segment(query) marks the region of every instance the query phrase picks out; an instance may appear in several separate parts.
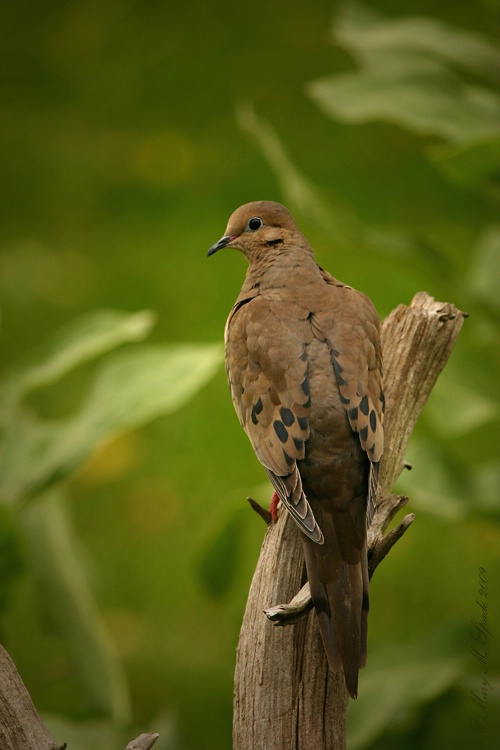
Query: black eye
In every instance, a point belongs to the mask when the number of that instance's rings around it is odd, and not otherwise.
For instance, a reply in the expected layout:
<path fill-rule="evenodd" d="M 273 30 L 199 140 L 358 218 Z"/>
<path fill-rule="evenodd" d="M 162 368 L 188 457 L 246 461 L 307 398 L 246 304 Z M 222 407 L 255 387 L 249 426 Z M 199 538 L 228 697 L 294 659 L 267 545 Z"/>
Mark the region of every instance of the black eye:
<path fill-rule="evenodd" d="M 258 217 L 254 217 L 250 218 L 247 224 L 248 229 L 252 231 L 255 231 L 262 227 L 263 223 L 263 221 Z"/>

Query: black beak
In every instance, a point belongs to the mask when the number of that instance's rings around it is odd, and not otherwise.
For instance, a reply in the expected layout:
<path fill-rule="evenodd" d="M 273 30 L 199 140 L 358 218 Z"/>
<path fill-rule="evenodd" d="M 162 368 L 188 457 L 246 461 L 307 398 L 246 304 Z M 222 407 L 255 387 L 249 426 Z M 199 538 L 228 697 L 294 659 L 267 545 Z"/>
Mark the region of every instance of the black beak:
<path fill-rule="evenodd" d="M 208 250 L 207 257 L 209 257 L 214 254 L 219 250 L 227 245 L 234 237 L 230 235 L 225 235 L 216 243 Z"/>

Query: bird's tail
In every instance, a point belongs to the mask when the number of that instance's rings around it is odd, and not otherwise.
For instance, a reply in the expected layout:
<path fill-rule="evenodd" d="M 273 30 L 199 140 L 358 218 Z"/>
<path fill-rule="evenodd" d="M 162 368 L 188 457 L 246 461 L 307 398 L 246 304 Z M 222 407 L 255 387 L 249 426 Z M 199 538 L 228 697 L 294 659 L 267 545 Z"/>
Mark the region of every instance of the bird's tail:
<path fill-rule="evenodd" d="M 365 666 L 367 651 L 367 623 L 369 604 L 366 541 L 360 550 L 352 550 L 347 561 L 339 548 L 338 543 L 319 545 L 303 537 L 307 572 L 311 592 L 330 669 L 335 672 L 343 671 L 348 692 L 353 699 L 357 696 L 359 668 Z"/>

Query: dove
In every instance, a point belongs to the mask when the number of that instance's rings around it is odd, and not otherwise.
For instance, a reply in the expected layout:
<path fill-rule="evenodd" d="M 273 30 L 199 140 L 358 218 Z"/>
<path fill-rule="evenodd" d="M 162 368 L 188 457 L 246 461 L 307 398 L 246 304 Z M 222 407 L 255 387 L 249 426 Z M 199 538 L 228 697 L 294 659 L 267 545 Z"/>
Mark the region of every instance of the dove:
<path fill-rule="evenodd" d="M 223 237 L 208 250 L 209 257 L 225 247 L 240 250 L 249 262 L 244 283 L 227 320 L 225 331 L 225 357 L 227 377 L 236 413 L 281 503 L 299 526 L 303 544 L 307 577 L 330 670 L 343 673 L 350 697 L 357 697 L 359 669 L 366 664 L 369 587 L 367 556 L 367 529 L 374 510 L 379 464 L 384 444 L 383 425 L 384 403 L 379 318 L 369 297 L 336 279 L 316 263 L 311 247 L 284 206 L 273 201 L 257 201 L 243 205 L 232 214 Z"/>

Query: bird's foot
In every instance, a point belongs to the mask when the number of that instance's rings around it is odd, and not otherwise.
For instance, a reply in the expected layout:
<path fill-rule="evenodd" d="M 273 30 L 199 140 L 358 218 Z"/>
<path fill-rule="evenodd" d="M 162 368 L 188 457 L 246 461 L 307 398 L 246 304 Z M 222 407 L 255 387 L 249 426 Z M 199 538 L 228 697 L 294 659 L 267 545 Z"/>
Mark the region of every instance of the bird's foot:
<path fill-rule="evenodd" d="M 273 522 L 276 523 L 278 519 L 278 506 L 280 499 L 276 491 L 275 490 L 272 497 L 269 509 L 271 516 Z"/>

